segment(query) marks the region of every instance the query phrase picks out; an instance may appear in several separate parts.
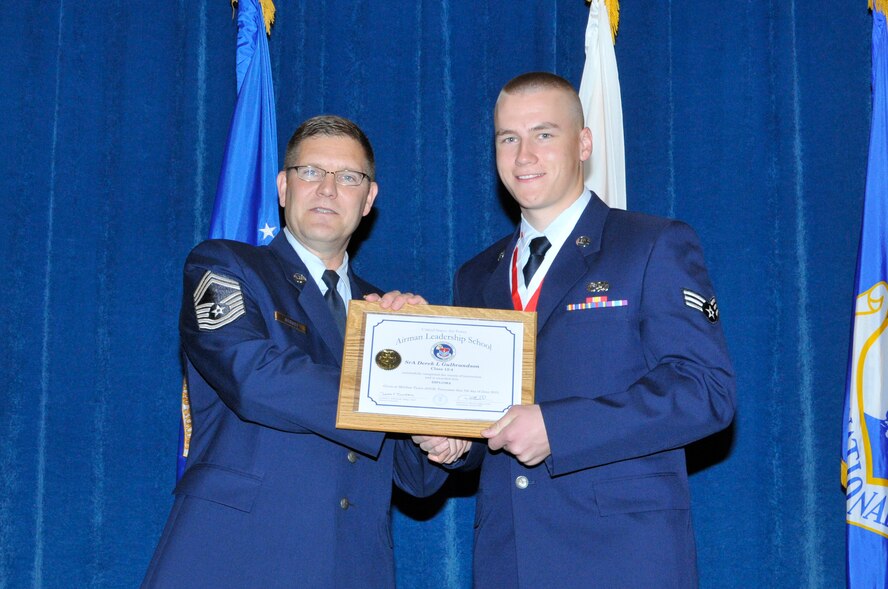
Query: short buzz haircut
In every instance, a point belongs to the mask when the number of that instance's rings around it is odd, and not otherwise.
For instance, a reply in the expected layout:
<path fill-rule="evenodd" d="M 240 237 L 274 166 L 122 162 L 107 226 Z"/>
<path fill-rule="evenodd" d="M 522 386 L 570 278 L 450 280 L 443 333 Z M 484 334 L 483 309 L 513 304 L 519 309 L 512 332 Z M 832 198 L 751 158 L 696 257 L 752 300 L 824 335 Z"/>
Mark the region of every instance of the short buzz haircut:
<path fill-rule="evenodd" d="M 517 94 L 530 93 L 541 90 L 558 90 L 562 91 L 571 97 L 573 114 L 581 129 L 584 125 L 584 117 L 583 108 L 576 90 L 571 83 L 562 77 L 548 72 L 528 72 L 511 79 L 502 89 L 501 94 Z"/>
<path fill-rule="evenodd" d="M 332 115 L 320 115 L 311 118 L 302 123 L 293 134 L 287 144 L 284 160 L 284 169 L 297 164 L 298 152 L 301 143 L 308 138 L 320 136 L 352 138 L 363 148 L 366 160 L 366 169 L 362 171 L 368 175 L 371 182 L 375 180 L 375 160 L 371 143 L 363 131 L 353 122 L 343 117 Z"/>

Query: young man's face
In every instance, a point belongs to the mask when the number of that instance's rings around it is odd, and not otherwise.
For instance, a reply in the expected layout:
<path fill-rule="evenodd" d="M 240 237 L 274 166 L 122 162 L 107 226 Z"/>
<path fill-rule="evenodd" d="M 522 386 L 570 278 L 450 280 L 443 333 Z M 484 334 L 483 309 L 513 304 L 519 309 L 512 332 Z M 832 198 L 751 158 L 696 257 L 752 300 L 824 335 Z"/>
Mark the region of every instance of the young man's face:
<path fill-rule="evenodd" d="M 582 128 L 582 120 L 578 121 L 571 94 L 559 89 L 540 89 L 512 94 L 501 93 L 496 106 L 494 116 L 497 167 L 501 180 L 521 208 L 526 218 L 537 230 L 542 230 L 564 210 L 572 204 L 583 190 L 583 163 L 591 154 L 592 139 L 589 130 Z"/>

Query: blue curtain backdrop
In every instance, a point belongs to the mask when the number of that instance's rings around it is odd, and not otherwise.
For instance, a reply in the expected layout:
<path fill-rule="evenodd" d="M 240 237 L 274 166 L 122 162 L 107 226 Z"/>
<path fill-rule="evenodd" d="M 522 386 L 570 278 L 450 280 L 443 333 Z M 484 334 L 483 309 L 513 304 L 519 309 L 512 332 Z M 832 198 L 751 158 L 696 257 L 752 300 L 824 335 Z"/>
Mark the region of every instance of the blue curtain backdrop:
<path fill-rule="evenodd" d="M 18 2 L 0 21 L 5 46 L 0 81 L 0 249 L 2 310 L 0 380 L 0 587 L 127 587 L 139 583 L 173 499 L 180 378 L 176 330 L 182 263 L 188 250 L 206 235 L 225 137 L 235 97 L 235 26 L 227 0 L 156 2 Z M 844 499 L 839 483 L 841 415 L 870 114 L 870 17 L 862 0 L 691 2 L 623 0 L 617 54 L 623 91 L 629 208 L 684 219 L 698 230 L 705 248 L 739 382 L 739 410 L 732 430 L 696 445 L 690 452 L 701 580 L 703 587 L 838 587 L 844 580 Z M 458 265 L 512 227 L 515 211 L 498 183 L 492 156 L 491 106 L 503 82 L 532 68 L 552 70 L 579 84 L 587 9 L 582 0 L 280 1 L 270 46 L 281 148 L 300 120 L 326 111 L 352 117 L 366 130 L 377 150 L 380 198 L 353 260 L 361 275 L 385 287 L 420 291 L 433 303 L 449 303 L 451 278 Z M 398 498 L 394 530 L 401 587 L 470 587 L 473 480 L 465 479 L 428 504 Z"/>

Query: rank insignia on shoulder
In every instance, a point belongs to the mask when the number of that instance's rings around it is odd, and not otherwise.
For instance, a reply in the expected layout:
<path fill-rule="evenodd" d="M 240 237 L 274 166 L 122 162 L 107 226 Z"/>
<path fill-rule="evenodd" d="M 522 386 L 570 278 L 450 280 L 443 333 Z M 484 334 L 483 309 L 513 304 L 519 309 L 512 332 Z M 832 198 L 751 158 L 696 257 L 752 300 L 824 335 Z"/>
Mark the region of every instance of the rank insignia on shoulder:
<path fill-rule="evenodd" d="M 719 318 L 719 311 L 716 300 L 714 296 L 707 301 L 704 296 L 688 289 L 682 289 L 684 300 L 686 305 L 691 308 L 701 312 L 708 321 L 713 324 L 718 322 Z"/>
<path fill-rule="evenodd" d="M 497 260 L 498 262 L 502 260 L 504 257 L 504 250 L 498 253 Z"/>
<path fill-rule="evenodd" d="M 234 321 L 245 314 L 244 301 L 239 283 L 232 279 L 207 271 L 195 289 L 194 298 L 195 311 L 199 329 L 207 331 L 218 329 Z"/>

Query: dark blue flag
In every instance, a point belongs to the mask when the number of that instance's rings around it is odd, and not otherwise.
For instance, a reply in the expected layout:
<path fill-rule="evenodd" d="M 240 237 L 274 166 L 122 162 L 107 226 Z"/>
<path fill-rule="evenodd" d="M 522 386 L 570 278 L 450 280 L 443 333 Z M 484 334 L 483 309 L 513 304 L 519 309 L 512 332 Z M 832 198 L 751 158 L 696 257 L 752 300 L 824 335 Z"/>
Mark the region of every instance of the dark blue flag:
<path fill-rule="evenodd" d="M 279 229 L 279 218 L 275 178 L 278 172 L 277 141 L 274 95 L 266 30 L 258 0 L 240 0 L 238 4 L 238 28 L 236 61 L 238 94 L 225 149 L 210 226 L 209 237 L 235 240 L 258 245 L 269 243 Z M 177 479 L 182 476 L 185 466 L 191 429 L 186 386 L 183 390 Z"/>
<path fill-rule="evenodd" d="M 888 588 L 888 33 L 885 13 L 877 4 L 873 11 L 872 64 L 872 121 L 854 307 L 854 323 L 844 418 L 842 478 L 846 491 L 847 552 L 847 581 L 850 588 Z"/>

